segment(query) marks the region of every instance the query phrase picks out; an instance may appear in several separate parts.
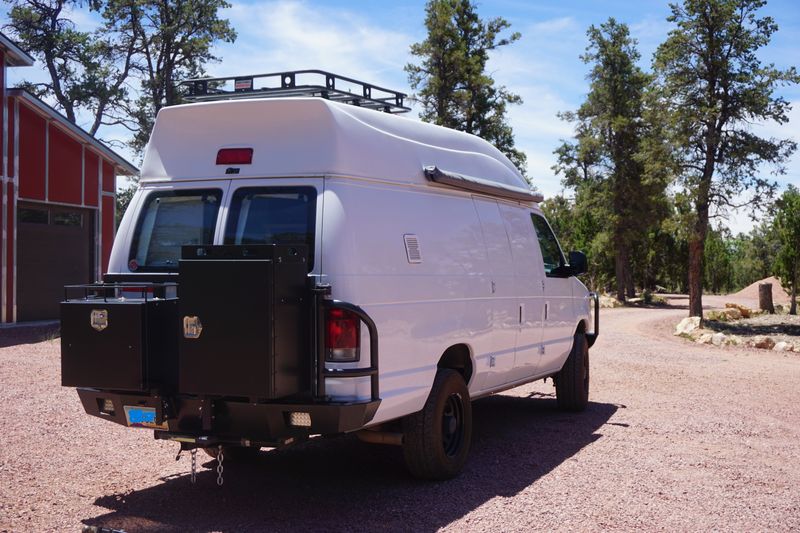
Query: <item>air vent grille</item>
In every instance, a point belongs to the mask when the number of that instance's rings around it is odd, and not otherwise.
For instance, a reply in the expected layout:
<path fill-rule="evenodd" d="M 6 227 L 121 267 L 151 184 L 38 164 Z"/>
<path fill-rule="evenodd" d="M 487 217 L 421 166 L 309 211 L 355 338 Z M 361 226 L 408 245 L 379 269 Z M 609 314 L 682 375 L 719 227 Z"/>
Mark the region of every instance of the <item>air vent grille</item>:
<path fill-rule="evenodd" d="M 413 234 L 405 234 L 404 239 L 408 262 L 412 264 L 421 263 L 422 259 L 420 247 L 419 242 L 417 235 Z"/>

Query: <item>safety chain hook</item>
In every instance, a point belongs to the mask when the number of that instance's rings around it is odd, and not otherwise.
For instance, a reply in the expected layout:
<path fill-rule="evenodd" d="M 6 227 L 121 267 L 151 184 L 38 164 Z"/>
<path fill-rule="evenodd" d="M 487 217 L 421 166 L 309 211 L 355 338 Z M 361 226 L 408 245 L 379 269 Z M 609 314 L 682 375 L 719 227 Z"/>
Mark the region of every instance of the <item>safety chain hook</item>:
<path fill-rule="evenodd" d="M 218 461 L 216 470 L 218 475 L 217 478 L 217 485 L 222 486 L 224 482 L 223 477 L 223 473 L 224 469 L 223 464 L 224 457 L 223 446 L 219 444 L 218 449 L 217 461 Z"/>

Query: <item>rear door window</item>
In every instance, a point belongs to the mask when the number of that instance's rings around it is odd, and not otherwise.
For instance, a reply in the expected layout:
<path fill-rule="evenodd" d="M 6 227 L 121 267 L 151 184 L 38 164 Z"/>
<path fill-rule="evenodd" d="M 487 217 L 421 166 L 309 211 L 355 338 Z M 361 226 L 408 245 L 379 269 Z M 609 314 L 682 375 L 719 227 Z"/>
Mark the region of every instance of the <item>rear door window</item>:
<path fill-rule="evenodd" d="M 152 192 L 147 197 L 140 212 L 133 238 L 129 259 L 129 270 L 140 272 L 154 272 L 177 271 L 182 245 L 206 245 L 213 244 L 217 218 L 222 195 L 222 191 L 218 189 L 204 189 L 202 190 L 177 190 Z"/>
<path fill-rule="evenodd" d="M 247 187 L 238 189 L 231 200 L 225 233 L 225 244 L 245 245 L 262 244 L 301 244 L 308 246 L 308 271 L 313 269 L 316 203 L 316 190 L 312 187 Z"/>

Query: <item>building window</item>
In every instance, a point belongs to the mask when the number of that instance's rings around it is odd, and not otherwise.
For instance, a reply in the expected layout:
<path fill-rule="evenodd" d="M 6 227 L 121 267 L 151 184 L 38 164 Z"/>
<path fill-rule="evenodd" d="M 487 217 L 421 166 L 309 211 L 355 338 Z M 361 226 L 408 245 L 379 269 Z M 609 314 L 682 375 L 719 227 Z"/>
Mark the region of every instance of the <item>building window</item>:
<path fill-rule="evenodd" d="M 19 207 L 17 213 L 18 221 L 21 223 L 36 224 L 42 224 L 47 225 L 49 222 L 49 212 L 47 209 L 25 208 Z"/>

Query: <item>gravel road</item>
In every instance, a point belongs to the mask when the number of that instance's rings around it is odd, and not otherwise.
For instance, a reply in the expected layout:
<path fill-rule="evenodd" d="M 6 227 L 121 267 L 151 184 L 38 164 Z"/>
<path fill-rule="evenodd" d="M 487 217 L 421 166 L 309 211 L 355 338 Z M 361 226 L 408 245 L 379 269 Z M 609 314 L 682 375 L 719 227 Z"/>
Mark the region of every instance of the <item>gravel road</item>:
<path fill-rule="evenodd" d="M 189 455 L 175 462 L 176 444 L 154 441 L 150 431 L 126 429 L 83 414 L 75 391 L 60 388 L 58 340 L 35 341 L 42 336 L 0 330 L 0 531 L 79 531 L 84 524 L 131 531 L 383 531 L 680 530 L 800 530 L 800 421 L 795 399 L 800 385 L 800 355 L 694 345 L 670 334 L 685 309 L 604 309 L 601 336 L 592 351 L 592 403 L 585 413 L 569 415 L 556 412 L 552 384 L 539 382 L 479 401 L 474 406 L 475 435 L 470 460 L 462 476 L 446 483 L 421 483 L 405 474 L 398 448 L 366 445 L 352 438 L 322 439 L 298 447 L 264 453 L 252 466 L 227 465 L 224 487 L 215 485 L 214 463 L 203 457 L 196 486 L 189 483 Z"/>

